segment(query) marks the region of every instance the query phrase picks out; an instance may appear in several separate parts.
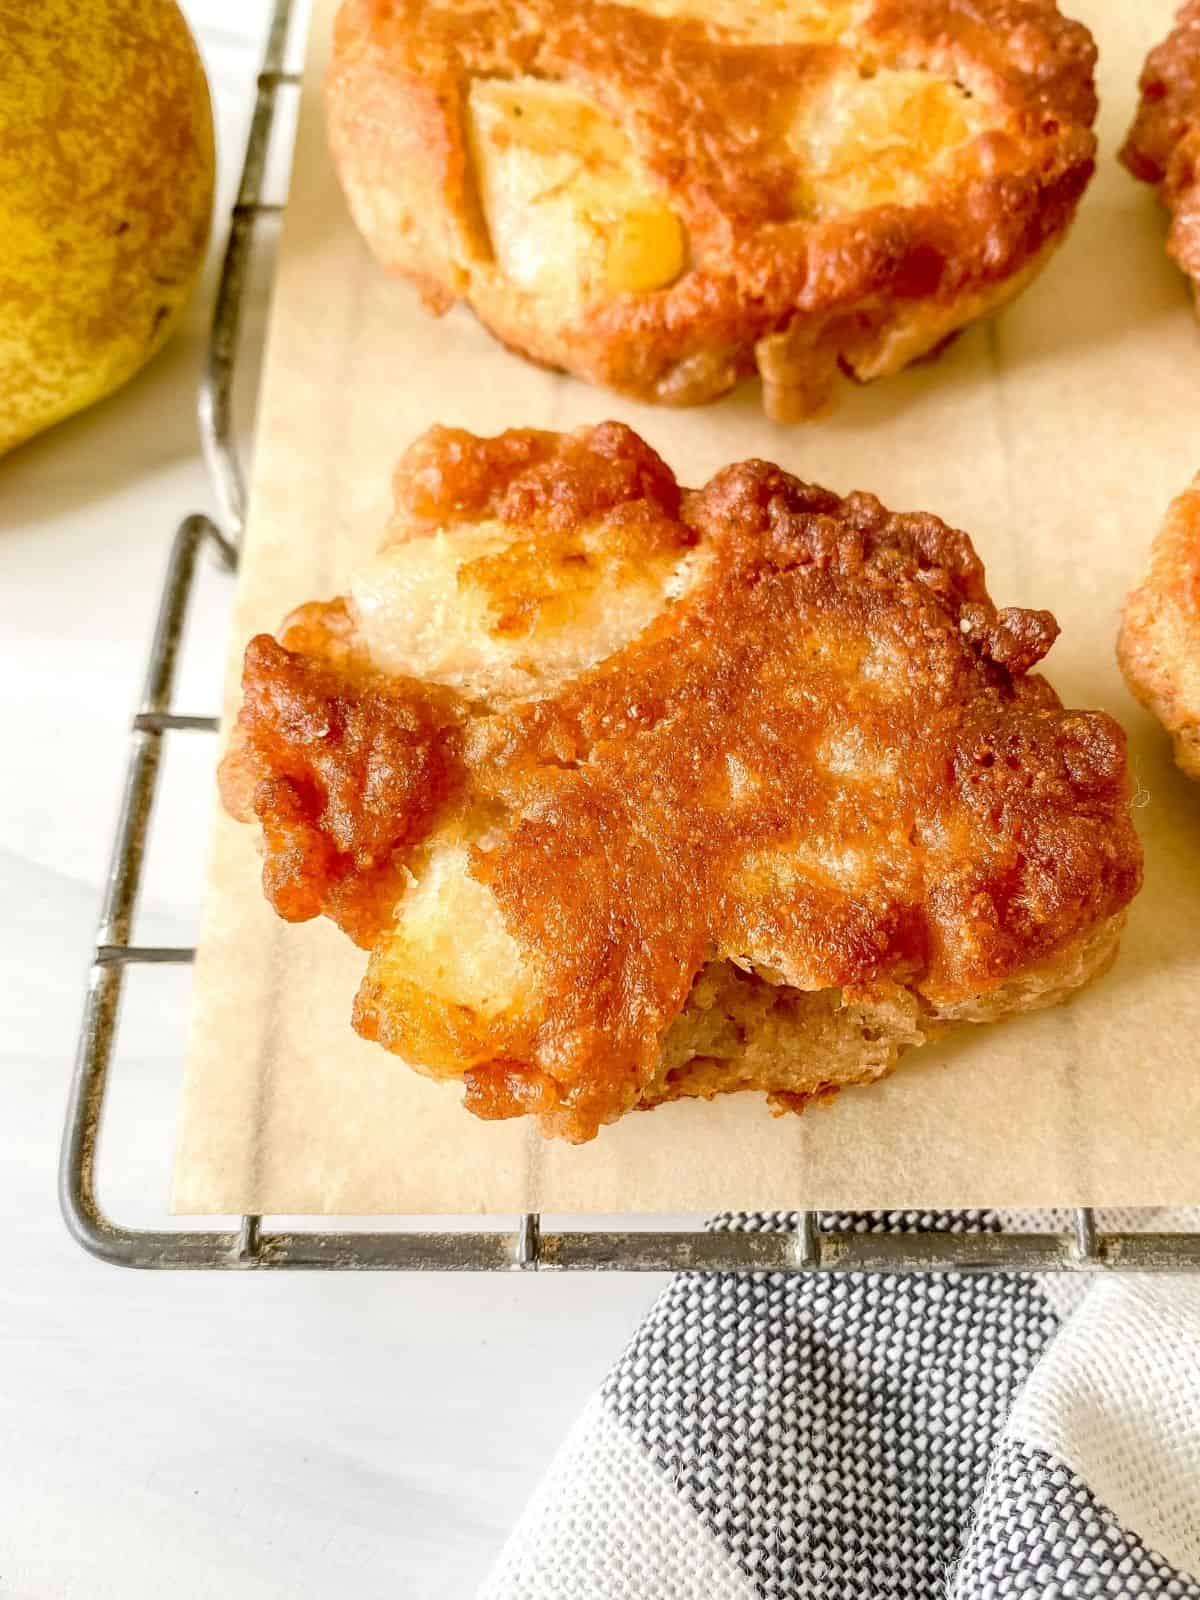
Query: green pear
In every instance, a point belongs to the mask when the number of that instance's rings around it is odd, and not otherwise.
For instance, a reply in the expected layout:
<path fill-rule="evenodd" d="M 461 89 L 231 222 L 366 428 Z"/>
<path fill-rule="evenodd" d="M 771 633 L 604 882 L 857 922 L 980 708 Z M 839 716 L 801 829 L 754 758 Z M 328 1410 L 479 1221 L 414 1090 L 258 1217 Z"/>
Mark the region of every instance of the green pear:
<path fill-rule="evenodd" d="M 212 209 L 215 149 L 205 70 L 175 0 L 38 0 L 35 5 L 0 5 L 0 454 L 114 391 L 165 344 L 181 315 L 203 260 Z"/>

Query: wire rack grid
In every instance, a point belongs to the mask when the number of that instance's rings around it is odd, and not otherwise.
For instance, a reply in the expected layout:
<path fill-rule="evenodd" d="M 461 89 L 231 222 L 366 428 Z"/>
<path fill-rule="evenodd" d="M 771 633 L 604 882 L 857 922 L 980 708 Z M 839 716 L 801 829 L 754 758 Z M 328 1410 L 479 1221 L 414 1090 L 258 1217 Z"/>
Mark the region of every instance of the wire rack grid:
<path fill-rule="evenodd" d="M 153 1230 L 124 1227 L 105 1216 L 96 1196 L 96 1156 L 125 974 L 132 965 L 190 964 L 195 949 L 133 944 L 133 920 L 142 884 L 148 830 L 167 738 L 217 731 L 218 717 L 174 710 L 176 670 L 199 560 L 207 550 L 229 574 L 235 573 L 245 520 L 246 486 L 234 440 L 232 395 L 241 310 L 257 223 L 283 207 L 263 201 L 268 152 L 281 91 L 295 92 L 300 76 L 284 69 L 295 0 L 275 0 L 244 160 L 215 302 L 199 415 L 204 452 L 220 510 L 220 523 L 204 515 L 189 516 L 176 531 L 167 565 L 139 708 L 133 718 L 124 788 L 90 972 L 64 1134 L 59 1182 L 62 1211 L 72 1235 L 88 1252 L 112 1264 L 141 1268 L 406 1270 L 861 1271 L 1200 1271 L 1200 1233 L 1101 1232 L 1091 1209 L 1075 1210 L 1070 1231 L 1046 1233 L 828 1232 L 816 1211 L 796 1212 L 794 1230 L 770 1233 L 675 1228 L 659 1231 L 543 1230 L 538 1213 L 525 1214 L 510 1228 L 461 1232 L 394 1227 L 367 1232 L 312 1230 L 271 1231 L 259 1215 L 244 1215 L 232 1230 Z"/>

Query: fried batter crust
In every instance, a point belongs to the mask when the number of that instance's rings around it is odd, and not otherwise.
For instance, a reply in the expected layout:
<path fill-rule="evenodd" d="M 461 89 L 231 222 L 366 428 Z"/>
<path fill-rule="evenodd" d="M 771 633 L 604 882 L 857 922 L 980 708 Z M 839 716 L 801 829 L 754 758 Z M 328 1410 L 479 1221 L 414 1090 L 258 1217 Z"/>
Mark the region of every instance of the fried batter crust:
<path fill-rule="evenodd" d="M 1031 279 L 1065 230 L 1094 168 L 1094 44 L 1085 28 L 1062 17 L 1051 0 L 869 0 L 843 5 L 840 26 L 806 31 L 812 0 L 793 4 L 795 42 L 761 42 L 752 29 L 703 18 L 712 0 L 638 7 L 581 0 L 498 0 L 485 6 L 411 0 L 344 0 L 336 25 L 327 99 L 331 148 L 356 221 L 381 262 L 416 281 L 435 312 L 463 298 L 505 344 L 537 360 L 644 399 L 680 405 L 709 401 L 760 370 L 768 414 L 787 421 L 826 410 L 840 370 L 863 380 L 886 375 L 937 349 L 961 326 L 995 308 Z M 488 232 L 467 129 L 470 86 L 482 80 L 567 84 L 607 114 L 628 138 L 648 190 L 668 203 L 686 238 L 685 268 L 670 284 L 574 307 L 519 287 L 500 270 Z M 804 213 L 805 156 L 788 133 L 836 82 L 857 86 L 890 69 L 927 72 L 964 90 L 985 120 L 952 161 L 940 164 L 923 149 L 921 128 L 898 127 L 894 148 L 911 147 L 909 165 L 920 192 L 895 202 Z"/>
<path fill-rule="evenodd" d="M 265 892 L 281 917 L 292 922 L 327 914 L 358 943 L 368 948 L 385 928 L 406 881 L 402 850 L 426 832 L 441 802 L 457 783 L 457 708 L 422 685 L 382 677 L 345 643 L 350 622 L 343 602 L 295 612 L 284 633 L 288 649 L 267 634 L 255 637 L 247 648 L 244 666 L 244 702 L 232 748 L 222 765 L 222 794 L 228 808 L 240 816 L 250 809 L 263 826 Z"/>
<path fill-rule="evenodd" d="M 1121 160 L 1134 176 L 1155 186 L 1172 219 L 1167 248 L 1170 255 L 1192 280 L 1200 310 L 1200 0 L 1186 0 L 1178 12 L 1175 28 L 1148 56 L 1140 80 L 1140 106 L 1121 152 Z"/>
<path fill-rule="evenodd" d="M 1118 652 L 1120 664 L 1131 691 L 1160 721 L 1173 738 L 1177 763 L 1191 777 L 1200 781 L 1200 478 L 1174 502 L 1153 545 L 1147 575 L 1126 602 Z"/>
<path fill-rule="evenodd" d="M 624 563 L 632 539 L 686 553 L 693 576 L 623 648 L 536 693 L 469 692 L 381 673 L 368 658 L 352 603 L 311 604 L 246 650 L 244 701 L 222 776 L 227 806 L 262 827 L 265 890 L 284 918 L 328 914 L 374 953 L 355 1006 L 355 1026 L 433 1076 L 462 1079 L 469 1108 L 484 1117 L 537 1113 L 545 1131 L 581 1141 L 630 1108 L 748 1084 L 713 1058 L 774 1037 L 784 1011 L 819 1045 L 834 1017 L 853 1020 L 857 1054 L 840 1079 L 880 1076 L 901 1049 L 957 1016 L 972 1020 L 1056 998 L 1112 956 L 1121 911 L 1139 886 L 1140 852 L 1130 818 L 1124 735 L 1105 714 L 1066 710 L 1034 668 L 1058 633 L 1050 613 L 994 608 L 970 539 L 929 514 L 894 515 L 869 493 L 840 497 L 759 460 L 726 467 L 700 491 L 679 491 L 666 466 L 627 428 L 613 422 L 567 437 L 518 431 L 491 440 L 437 428 L 417 443 L 397 477 L 395 541 L 472 528 L 486 514 L 517 518 L 516 540 L 496 569 L 462 566 L 458 582 L 493 586 L 492 638 L 524 597 L 561 596 L 562 570 L 586 589 L 612 538 Z M 510 993 L 494 1006 L 421 980 L 394 950 L 392 932 L 449 846 L 465 851 L 462 888 L 491 905 Z M 770 1005 L 734 986 L 684 1055 L 665 1043 L 682 1013 L 711 1003 L 693 992 L 711 963 L 769 989 Z M 800 1102 L 824 1086 L 777 1068 L 750 1083 Z M 482 921 L 449 930 L 469 947 Z"/>

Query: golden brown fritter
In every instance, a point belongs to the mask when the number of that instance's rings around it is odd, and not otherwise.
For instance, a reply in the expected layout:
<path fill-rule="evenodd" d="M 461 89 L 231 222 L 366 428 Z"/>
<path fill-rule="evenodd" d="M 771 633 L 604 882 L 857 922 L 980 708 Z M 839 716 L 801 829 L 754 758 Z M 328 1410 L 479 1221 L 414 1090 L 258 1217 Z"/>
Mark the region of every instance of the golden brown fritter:
<path fill-rule="evenodd" d="M 1120 155 L 1123 162 L 1136 177 L 1155 186 L 1172 219 L 1167 248 L 1170 255 L 1192 279 L 1194 288 L 1200 295 L 1200 0 L 1186 0 L 1178 12 L 1176 25 L 1167 38 L 1149 54 L 1140 79 L 1140 105 Z"/>
<path fill-rule="evenodd" d="M 1188 775 L 1200 781 L 1200 477 L 1191 488 L 1175 500 L 1152 548 L 1148 570 L 1142 584 L 1130 594 L 1125 609 L 1118 651 L 1120 665 L 1131 690 L 1172 735 L 1177 762 Z"/>
<path fill-rule="evenodd" d="M 1058 633 L 1050 613 L 994 608 L 969 539 L 928 514 L 893 515 L 868 493 L 841 498 L 758 460 L 727 467 L 699 491 L 680 490 L 666 465 L 627 427 L 609 423 L 568 436 L 517 430 L 490 440 L 439 427 L 417 442 L 396 475 L 396 516 L 380 555 L 343 600 L 308 606 L 246 650 L 244 702 L 222 776 L 229 809 L 262 825 L 265 891 L 286 919 L 328 914 L 372 954 L 353 1014 L 356 1028 L 434 1077 L 462 1080 L 468 1107 L 485 1118 L 537 1113 L 546 1132 L 581 1141 L 628 1110 L 680 1096 L 758 1087 L 780 1108 L 889 1071 L 902 1051 L 954 1021 L 977 1021 L 1059 999 L 1107 962 L 1140 874 L 1122 732 L 1105 714 L 1065 710 L 1034 668 Z"/>
<path fill-rule="evenodd" d="M 647 400 L 683 405 L 710 400 L 759 371 L 767 413 L 783 420 L 813 415 L 831 401 L 839 369 L 862 381 L 896 372 L 1023 288 L 1064 233 L 1093 169 L 1094 45 L 1085 28 L 1062 17 L 1051 0 L 639 0 L 637 5 L 577 0 L 343 0 L 326 91 L 331 147 L 356 223 L 384 265 L 415 280 L 436 312 L 463 298 L 505 344 L 537 360 Z"/>

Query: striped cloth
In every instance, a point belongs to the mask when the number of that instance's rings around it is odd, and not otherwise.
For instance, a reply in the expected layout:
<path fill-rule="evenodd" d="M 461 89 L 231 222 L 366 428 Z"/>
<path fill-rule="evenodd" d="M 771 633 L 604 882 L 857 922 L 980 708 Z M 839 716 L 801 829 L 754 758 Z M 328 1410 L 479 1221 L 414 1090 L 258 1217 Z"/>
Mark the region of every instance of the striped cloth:
<path fill-rule="evenodd" d="M 932 1276 L 685 1274 L 673 1280 L 561 1448 L 480 1594 L 480 1600 L 979 1600 L 1158 1596 L 1200 1600 L 1200 1280 L 1026 1276 L 995 1273 Z M 1064 1230 L 1066 1215 L 966 1212 L 825 1214 L 828 1230 Z M 1101 1212 L 1103 1228 L 1198 1226 L 1197 1215 Z M 713 1225 L 734 1230 L 793 1230 L 796 1214 L 728 1214 Z"/>

